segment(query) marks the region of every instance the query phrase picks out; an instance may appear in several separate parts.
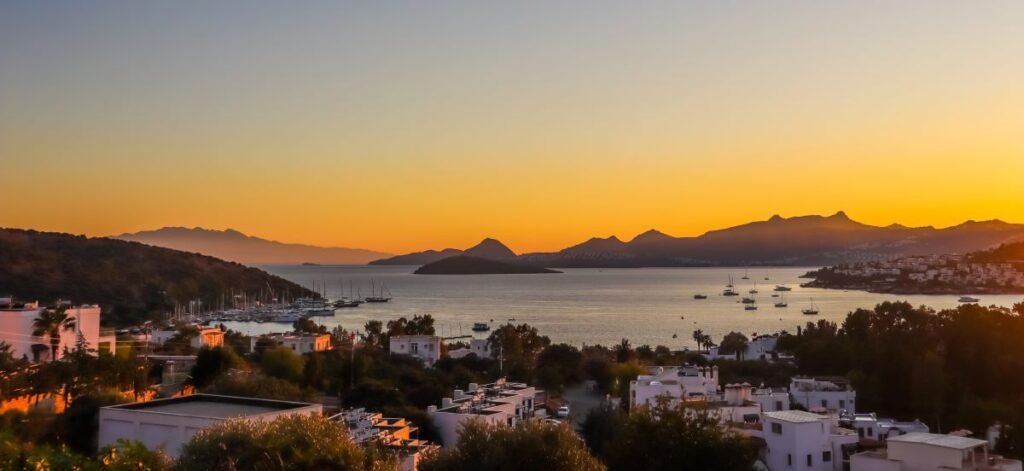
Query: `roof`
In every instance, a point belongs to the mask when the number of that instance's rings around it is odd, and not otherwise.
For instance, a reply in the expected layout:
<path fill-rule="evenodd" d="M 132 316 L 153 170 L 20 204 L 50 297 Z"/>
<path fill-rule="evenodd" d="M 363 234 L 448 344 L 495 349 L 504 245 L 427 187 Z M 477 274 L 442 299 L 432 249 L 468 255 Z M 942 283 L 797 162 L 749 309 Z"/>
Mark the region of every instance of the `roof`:
<path fill-rule="evenodd" d="M 888 438 L 888 442 L 898 442 L 923 444 L 953 449 L 963 450 L 973 448 L 987 444 L 986 440 L 983 440 L 960 436 L 917 432 Z"/>
<path fill-rule="evenodd" d="M 243 397 L 226 396 L 203 394 L 195 394 L 189 396 L 110 406 L 104 408 L 173 415 L 225 419 L 259 415 L 267 413 L 296 409 L 300 409 L 314 405 L 308 403 L 272 400 Z"/>
<path fill-rule="evenodd" d="M 828 418 L 822 415 L 812 413 L 804 411 L 794 410 L 766 412 L 763 414 L 769 418 L 786 422 L 795 423 L 804 423 L 819 422 Z"/>

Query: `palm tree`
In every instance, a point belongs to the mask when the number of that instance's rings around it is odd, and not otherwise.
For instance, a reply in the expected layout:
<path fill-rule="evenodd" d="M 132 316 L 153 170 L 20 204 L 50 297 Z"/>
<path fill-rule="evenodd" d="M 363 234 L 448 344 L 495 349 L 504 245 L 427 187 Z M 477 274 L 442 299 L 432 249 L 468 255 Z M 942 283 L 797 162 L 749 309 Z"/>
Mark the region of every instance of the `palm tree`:
<path fill-rule="evenodd" d="M 703 344 L 704 336 L 703 331 L 700 329 L 693 331 L 692 338 L 697 342 L 697 350 L 700 351 Z"/>
<path fill-rule="evenodd" d="M 75 318 L 68 315 L 66 306 L 61 305 L 54 309 L 48 308 L 42 311 L 39 315 L 33 322 L 33 330 L 32 335 L 37 337 L 46 335 L 49 339 L 51 354 L 51 361 L 56 360 L 58 350 L 60 343 L 60 337 L 61 331 L 71 331 L 75 330 L 76 326 Z"/>

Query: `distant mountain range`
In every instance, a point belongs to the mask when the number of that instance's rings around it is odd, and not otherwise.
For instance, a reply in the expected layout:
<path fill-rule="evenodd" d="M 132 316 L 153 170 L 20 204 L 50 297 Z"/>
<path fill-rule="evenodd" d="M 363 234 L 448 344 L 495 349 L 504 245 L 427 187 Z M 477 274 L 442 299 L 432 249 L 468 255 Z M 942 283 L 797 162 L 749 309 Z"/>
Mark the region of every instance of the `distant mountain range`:
<path fill-rule="evenodd" d="M 334 247 L 322 247 L 309 245 L 285 243 L 249 236 L 233 229 L 220 231 L 200 228 L 166 227 L 160 229 L 118 235 L 117 239 L 138 242 L 149 245 L 202 254 L 248 265 L 296 264 L 308 263 L 323 264 L 364 264 L 391 254 L 361 249 Z"/>
<path fill-rule="evenodd" d="M 194 300 L 200 300 L 206 308 L 230 301 L 232 294 L 246 294 L 251 297 L 316 296 L 313 292 L 291 282 L 257 269 L 207 256 L 108 238 L 90 238 L 65 234 L 0 228 L 0 294 L 10 294 L 21 300 L 50 302 L 62 299 L 78 303 L 96 303 L 102 307 L 104 324 L 129 325 L 166 313 L 176 305 L 187 305 Z"/>
<path fill-rule="evenodd" d="M 466 254 L 508 262 L 547 267 L 747 266 L 824 265 L 874 258 L 906 255 L 964 253 L 990 248 L 1003 243 L 1024 240 L 1024 225 L 994 220 L 978 222 L 969 221 L 959 225 L 940 229 L 932 227 L 908 227 L 896 224 L 882 227 L 865 224 L 853 220 L 841 211 L 831 216 L 804 216 L 785 218 L 777 215 L 765 220 L 708 232 L 698 237 L 675 237 L 653 230 L 641 234 L 627 242 L 614 237 L 595 238 L 557 252 L 516 255 L 497 240 L 489 239 L 468 250 L 449 249 L 414 253 L 371 262 L 386 265 L 422 265 L 455 255 Z"/>
<path fill-rule="evenodd" d="M 498 240 L 486 238 L 473 247 L 463 250 L 451 248 L 440 250 L 431 250 L 413 253 L 372 261 L 369 265 L 425 265 L 456 256 L 465 255 L 493 260 L 504 261 L 515 260 L 517 256 L 514 252 Z"/>

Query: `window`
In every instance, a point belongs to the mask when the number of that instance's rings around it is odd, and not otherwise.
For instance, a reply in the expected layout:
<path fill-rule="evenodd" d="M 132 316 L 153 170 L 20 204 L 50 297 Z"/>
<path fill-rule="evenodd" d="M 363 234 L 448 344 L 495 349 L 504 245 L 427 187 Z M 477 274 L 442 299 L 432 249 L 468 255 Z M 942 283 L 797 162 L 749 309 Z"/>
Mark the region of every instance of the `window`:
<path fill-rule="evenodd" d="M 831 451 L 824 451 L 822 454 L 822 461 L 825 462 L 831 462 L 832 458 L 832 454 Z"/>
<path fill-rule="evenodd" d="M 845 409 L 845 400 L 841 399 L 837 402 L 839 403 L 839 408 L 841 409 Z"/>
<path fill-rule="evenodd" d="M 776 411 L 780 411 L 784 409 L 783 408 L 782 401 L 776 401 L 775 404 L 775 409 Z"/>
<path fill-rule="evenodd" d="M 827 408 L 827 401 L 828 400 L 824 399 L 822 400 L 821 401 L 821 407 L 826 408 Z"/>
<path fill-rule="evenodd" d="M 809 467 L 813 466 L 813 458 L 812 454 L 807 454 L 806 457 L 807 466 Z"/>
<path fill-rule="evenodd" d="M 867 433 L 868 437 L 873 437 L 873 428 L 867 428 Z"/>
<path fill-rule="evenodd" d="M 780 423 L 773 422 L 772 424 L 771 422 L 771 431 L 776 434 L 782 434 L 782 427 Z"/>

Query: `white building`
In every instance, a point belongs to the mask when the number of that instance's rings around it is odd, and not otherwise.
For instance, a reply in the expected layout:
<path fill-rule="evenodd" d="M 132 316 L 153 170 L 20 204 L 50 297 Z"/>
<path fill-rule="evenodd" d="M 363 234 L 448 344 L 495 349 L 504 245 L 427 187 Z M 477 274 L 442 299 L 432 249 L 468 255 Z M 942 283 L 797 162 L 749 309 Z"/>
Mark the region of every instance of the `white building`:
<path fill-rule="evenodd" d="M 474 354 L 479 358 L 494 358 L 494 352 L 490 347 L 486 339 L 474 339 L 476 338 L 470 340 L 469 347 L 451 350 L 447 353 L 449 357 L 457 359 L 465 357 L 470 354 Z"/>
<path fill-rule="evenodd" d="M 899 421 L 889 418 L 878 418 L 876 414 L 859 414 L 840 416 L 840 424 L 856 431 L 861 439 L 884 441 L 890 437 L 894 437 L 911 433 L 926 433 L 930 431 L 928 426 L 919 420 L 911 421 Z"/>
<path fill-rule="evenodd" d="M 193 436 L 200 431 L 228 420 L 240 419 L 266 421 L 289 414 L 322 414 L 322 405 L 316 404 L 201 394 L 190 396 L 111 406 L 101 408 L 99 418 L 99 444 L 100 448 L 113 444 L 119 439 L 138 440 L 151 449 L 163 449 L 170 457 L 177 457 L 182 446 L 190 441 Z"/>
<path fill-rule="evenodd" d="M 748 348 L 743 354 L 743 358 L 747 360 L 771 360 L 775 355 L 776 346 L 779 337 L 778 333 L 769 335 L 762 335 L 756 336 L 748 342 Z M 720 352 L 720 346 L 711 346 L 703 356 L 709 360 L 724 359 L 735 359 L 739 356 L 735 353 L 724 354 Z"/>
<path fill-rule="evenodd" d="M 819 411 L 838 414 L 844 411 L 849 414 L 855 414 L 856 393 L 845 378 L 839 377 L 816 378 L 800 377 L 795 377 L 791 379 L 789 390 L 793 404 L 798 404 L 810 411 Z"/>
<path fill-rule="evenodd" d="M 452 398 L 443 398 L 441 407 L 432 406 L 428 407 L 428 412 L 441 438 L 441 444 L 445 447 L 453 447 L 457 442 L 459 432 L 467 421 L 479 420 L 489 423 L 515 425 L 520 421 L 534 416 L 537 391 L 534 387 L 521 383 L 511 383 L 502 378 L 494 383 L 485 385 L 469 384 L 467 391 L 455 390 Z"/>
<path fill-rule="evenodd" d="M 666 396 L 672 400 L 701 401 L 713 400 L 718 392 L 719 387 L 718 366 L 701 367 L 686 365 L 688 366 L 668 366 L 650 367 L 648 375 L 640 375 L 637 379 L 630 382 L 630 406 L 655 404 L 658 397 Z"/>
<path fill-rule="evenodd" d="M 302 354 L 316 352 L 327 351 L 332 348 L 331 334 L 273 334 L 265 337 L 267 337 L 278 345 L 286 347 L 297 353 Z M 250 351 L 255 351 L 256 344 L 260 337 L 254 336 L 250 338 Z"/>
<path fill-rule="evenodd" d="M 427 364 L 432 365 L 440 358 L 442 337 L 433 335 L 397 335 L 390 337 L 389 350 L 390 354 L 396 354 L 409 355 L 418 358 Z"/>
<path fill-rule="evenodd" d="M 754 390 L 750 396 L 749 400 L 759 404 L 762 412 L 768 412 L 785 411 L 790 409 L 790 397 L 788 392 L 784 390 L 775 390 L 771 388 L 766 388 L 762 387 Z"/>
<path fill-rule="evenodd" d="M 1021 471 L 1022 463 L 1018 460 L 1011 460 L 988 454 L 986 447 L 988 441 L 960 436 L 925 433 L 908 433 L 910 434 L 887 438 L 887 449 L 854 454 L 850 459 L 850 471 L 915 471 L 964 470 L 987 471 Z"/>
<path fill-rule="evenodd" d="M 424 454 L 438 447 L 430 442 L 415 438 L 418 428 L 404 418 L 385 418 L 381 413 L 373 412 L 368 412 L 361 408 L 347 410 L 335 416 L 344 421 L 348 428 L 354 441 L 361 443 L 375 442 L 387 450 L 395 453 L 399 459 L 399 470 L 404 471 L 416 471 L 419 462 Z"/>
<path fill-rule="evenodd" d="M 836 427 L 832 424 L 827 416 L 802 411 L 792 410 L 779 412 L 765 412 L 762 416 L 762 432 L 766 445 L 763 458 L 770 471 L 798 470 L 837 471 L 843 469 L 844 444 L 848 448 L 856 445 L 858 437 L 853 431 Z"/>
<path fill-rule="evenodd" d="M 51 355 L 49 335 L 33 336 L 33 323 L 46 308 L 35 302 L 28 303 L 18 302 L 9 297 L 0 298 L 0 341 L 11 345 L 11 353 L 16 358 L 25 357 L 34 361 L 48 361 Z M 98 305 L 73 306 L 65 304 L 68 317 L 74 320 L 74 328 L 70 330 L 61 330 L 57 358 L 61 358 L 66 350 L 76 350 L 80 336 L 91 350 L 115 353 L 116 339 L 112 332 L 102 332 L 100 327 L 101 309 Z"/>

